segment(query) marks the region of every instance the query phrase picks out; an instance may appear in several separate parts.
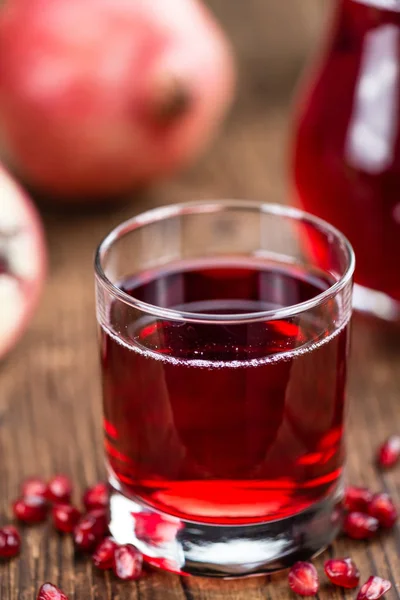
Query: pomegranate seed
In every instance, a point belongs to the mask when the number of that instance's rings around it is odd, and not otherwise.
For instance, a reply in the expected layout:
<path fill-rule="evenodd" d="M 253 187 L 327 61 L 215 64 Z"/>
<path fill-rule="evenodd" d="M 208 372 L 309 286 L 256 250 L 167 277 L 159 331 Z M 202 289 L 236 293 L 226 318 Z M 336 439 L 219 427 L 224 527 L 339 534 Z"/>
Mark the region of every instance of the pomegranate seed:
<path fill-rule="evenodd" d="M 76 525 L 73 532 L 75 545 L 79 551 L 91 551 L 103 540 L 106 535 L 108 529 L 106 515 L 105 511 L 97 509 L 88 513 L 81 518 Z"/>
<path fill-rule="evenodd" d="M 104 482 L 100 482 L 95 485 L 87 489 L 83 497 L 83 502 L 87 510 L 91 510 L 97 508 L 104 508 L 108 506 L 109 498 L 109 493 L 108 484 Z"/>
<path fill-rule="evenodd" d="M 161 544 L 173 541 L 175 538 L 177 533 L 182 526 L 181 522 L 177 518 L 171 517 L 166 518 L 156 513 L 143 512 L 141 513 L 135 514 L 135 533 L 138 539 L 152 543 Z"/>
<path fill-rule="evenodd" d="M 378 520 L 374 517 L 360 512 L 355 511 L 349 513 L 344 520 L 343 531 L 351 538 L 361 540 L 371 538 L 376 532 L 378 530 L 379 524 Z"/>
<path fill-rule="evenodd" d="M 114 564 L 114 557 L 115 551 L 118 546 L 116 542 L 111 538 L 106 538 L 98 545 L 92 557 L 93 562 L 96 567 L 100 569 L 106 570 L 112 568 Z"/>
<path fill-rule="evenodd" d="M 330 559 L 325 562 L 324 567 L 325 572 L 331 582 L 338 586 L 346 588 L 354 588 L 358 586 L 360 575 L 359 570 L 350 557 L 341 559 Z"/>
<path fill-rule="evenodd" d="M 19 534 L 16 528 L 12 525 L 8 525 L 0 529 L 0 558 L 10 558 L 15 556 L 19 554 L 20 550 L 21 542 Z"/>
<path fill-rule="evenodd" d="M 379 449 L 377 459 L 380 466 L 384 468 L 389 468 L 395 465 L 398 461 L 400 457 L 400 436 L 394 435 L 389 437 L 383 445 Z"/>
<path fill-rule="evenodd" d="M 115 574 L 119 579 L 127 581 L 128 580 L 136 580 L 141 576 L 143 561 L 143 556 L 138 550 L 131 545 L 123 545 L 116 548 L 114 554 L 114 560 L 113 569 Z"/>
<path fill-rule="evenodd" d="M 33 496 L 38 496 L 43 498 L 47 498 L 48 494 L 48 486 L 46 482 L 39 478 L 28 478 L 23 482 L 22 487 L 22 497 Z"/>
<path fill-rule="evenodd" d="M 345 509 L 351 512 L 355 511 L 362 512 L 366 512 L 371 501 L 373 496 L 369 489 L 365 488 L 366 487 L 348 486 L 345 493 L 344 504 Z"/>
<path fill-rule="evenodd" d="M 28 497 L 21 498 L 15 501 L 13 505 L 13 513 L 17 519 L 27 524 L 39 523 L 45 521 L 48 513 L 49 507 L 47 502 L 43 497 L 37 496 L 26 496 Z"/>
<path fill-rule="evenodd" d="M 64 475 L 57 475 L 50 480 L 48 486 L 48 500 L 53 503 L 57 503 L 66 504 L 70 502 L 72 493 L 72 485 L 68 477 Z"/>
<path fill-rule="evenodd" d="M 104 508 L 97 508 L 95 509 L 90 510 L 87 514 L 93 515 L 95 517 L 104 524 L 105 529 L 108 529 L 108 510 Z"/>
<path fill-rule="evenodd" d="M 385 493 L 381 493 L 374 495 L 373 499 L 372 499 L 368 509 L 368 514 L 377 519 L 382 527 L 388 528 L 392 528 L 396 521 L 398 516 L 398 513 L 393 501 L 389 495 Z"/>
<path fill-rule="evenodd" d="M 296 562 L 289 571 L 288 579 L 290 588 L 297 594 L 304 596 L 309 596 L 314 595 L 318 592 L 319 586 L 319 582 L 317 570 L 311 563 L 305 562 Z"/>
<path fill-rule="evenodd" d="M 68 596 L 58 588 L 54 585 L 50 583 L 46 583 L 41 586 L 37 596 L 37 600 L 68 600 Z"/>
<path fill-rule="evenodd" d="M 80 510 L 69 504 L 54 504 L 52 511 L 53 525 L 58 531 L 66 533 L 71 533 L 78 522 L 81 516 Z"/>
<path fill-rule="evenodd" d="M 363 585 L 360 590 L 357 596 L 357 600 L 377 600 L 383 596 L 392 587 L 390 581 L 381 578 L 377 576 L 371 576 Z"/>

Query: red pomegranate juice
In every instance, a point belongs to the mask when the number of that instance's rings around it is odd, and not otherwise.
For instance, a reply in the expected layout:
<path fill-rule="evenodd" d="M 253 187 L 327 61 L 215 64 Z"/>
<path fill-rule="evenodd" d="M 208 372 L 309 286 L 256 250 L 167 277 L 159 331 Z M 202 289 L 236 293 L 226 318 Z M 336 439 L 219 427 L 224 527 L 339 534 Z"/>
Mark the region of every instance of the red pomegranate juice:
<path fill-rule="evenodd" d="M 344 401 L 348 328 L 346 323 L 332 335 L 326 329 L 338 315 L 338 307 L 334 300 L 320 312 L 271 321 L 213 323 L 166 320 L 143 316 L 133 322 L 123 302 L 113 303 L 110 313 L 110 331 L 101 330 L 106 452 L 112 479 L 117 480 L 123 492 L 172 515 L 201 522 L 228 524 L 255 523 L 289 516 L 322 499 L 337 483 L 342 471 Z M 293 267 L 279 267 L 260 262 L 221 262 L 179 264 L 124 280 L 119 287 L 138 300 L 161 307 L 204 314 L 237 315 L 288 306 L 311 299 L 334 283 L 330 277 Z"/>
<path fill-rule="evenodd" d="M 313 79 L 301 104 L 297 117 L 294 150 L 294 177 L 300 204 L 304 209 L 325 219 L 337 227 L 348 237 L 354 248 L 357 259 L 355 281 L 366 287 L 383 292 L 400 302 L 400 274 L 398 260 L 400 253 L 400 60 L 399 51 L 400 29 L 400 4 L 383 0 L 338 0 L 333 28 L 323 55 L 318 57 L 318 68 L 313 74 Z"/>

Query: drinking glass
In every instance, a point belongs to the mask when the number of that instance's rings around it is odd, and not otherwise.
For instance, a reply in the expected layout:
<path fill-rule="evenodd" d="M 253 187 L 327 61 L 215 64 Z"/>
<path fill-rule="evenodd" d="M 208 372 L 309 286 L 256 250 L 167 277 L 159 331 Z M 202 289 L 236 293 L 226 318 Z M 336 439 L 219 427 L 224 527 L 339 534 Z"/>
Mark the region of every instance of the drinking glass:
<path fill-rule="evenodd" d="M 225 577 L 269 572 L 312 557 L 332 541 L 340 527 L 343 483 L 346 372 L 354 258 L 351 246 L 341 233 L 324 221 L 293 208 L 239 200 L 200 202 L 164 207 L 144 213 L 116 227 L 98 247 L 95 263 L 103 390 L 105 450 L 111 491 L 110 530 L 117 542 L 136 545 L 150 564 L 178 573 Z"/>

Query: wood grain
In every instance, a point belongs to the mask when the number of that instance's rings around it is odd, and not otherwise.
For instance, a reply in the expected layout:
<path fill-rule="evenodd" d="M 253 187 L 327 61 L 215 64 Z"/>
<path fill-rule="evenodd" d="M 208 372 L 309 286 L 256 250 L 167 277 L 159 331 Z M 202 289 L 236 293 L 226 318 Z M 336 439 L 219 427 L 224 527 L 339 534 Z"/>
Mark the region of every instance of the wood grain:
<path fill-rule="evenodd" d="M 67 214 L 44 212 L 50 258 L 47 286 L 38 312 L 23 341 L 0 367 L 0 522 L 5 523 L 11 518 L 10 501 L 17 495 L 20 481 L 27 476 L 37 474 L 49 476 L 58 471 L 69 473 L 77 484 L 77 493 L 103 475 L 102 438 L 100 424 L 101 408 L 94 305 L 92 260 L 95 247 L 105 233 L 123 219 L 146 208 L 171 202 L 212 197 L 244 197 L 278 201 L 287 201 L 286 149 L 289 125 L 289 99 L 302 62 L 317 38 L 324 11 L 319 0 L 291 0 L 293 21 L 290 30 L 297 39 L 274 36 L 274 46 L 262 32 L 271 31 L 272 5 L 276 5 L 276 18 L 282 25 L 290 19 L 291 11 L 275 2 L 262 0 L 216 0 L 210 2 L 232 35 L 244 76 L 238 102 L 225 130 L 205 159 L 181 178 L 135 198 L 128 205 L 97 214 Z M 75 558 L 71 541 L 54 533 L 49 525 L 23 529 L 23 551 L 20 559 L 0 565 L 0 600 L 34 600 L 36 590 L 43 581 L 50 580 L 62 587 L 72 600 L 276 600 L 294 597 L 288 589 L 285 575 L 226 582 L 152 573 L 136 584 L 122 584 L 92 568 L 89 561 Z M 376 489 L 387 489 L 400 504 L 400 470 L 381 475 L 372 462 L 376 445 L 389 434 L 400 430 L 399 392 L 400 386 L 400 334 L 363 319 L 355 320 L 350 378 L 351 414 L 348 439 L 349 477 L 355 484 L 367 484 Z M 368 545 L 341 539 L 325 555 L 352 555 L 360 567 L 363 579 L 374 573 L 389 577 L 394 585 L 387 599 L 400 598 L 400 532 L 397 528 L 393 534 L 380 537 Z M 319 595 L 320 600 L 352 598 L 356 595 L 324 586 Z M 275 62 L 281 47 L 280 68 Z"/>

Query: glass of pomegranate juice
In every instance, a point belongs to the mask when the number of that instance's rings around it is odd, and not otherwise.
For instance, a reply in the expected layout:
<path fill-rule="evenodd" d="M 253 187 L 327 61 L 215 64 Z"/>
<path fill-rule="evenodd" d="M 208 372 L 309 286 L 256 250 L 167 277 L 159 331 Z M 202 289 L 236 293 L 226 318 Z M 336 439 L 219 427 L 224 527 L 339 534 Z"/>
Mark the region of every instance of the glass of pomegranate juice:
<path fill-rule="evenodd" d="M 354 253 L 345 237 L 326 222 L 293 208 L 243 201 L 211 201 L 163 207 L 135 217 L 117 227 L 100 245 L 96 258 L 97 299 L 103 386 L 105 447 L 111 492 L 109 529 L 118 542 L 134 544 L 151 564 L 179 573 L 225 577 L 269 572 L 313 556 L 333 540 L 340 526 L 343 483 L 345 392 Z"/>

